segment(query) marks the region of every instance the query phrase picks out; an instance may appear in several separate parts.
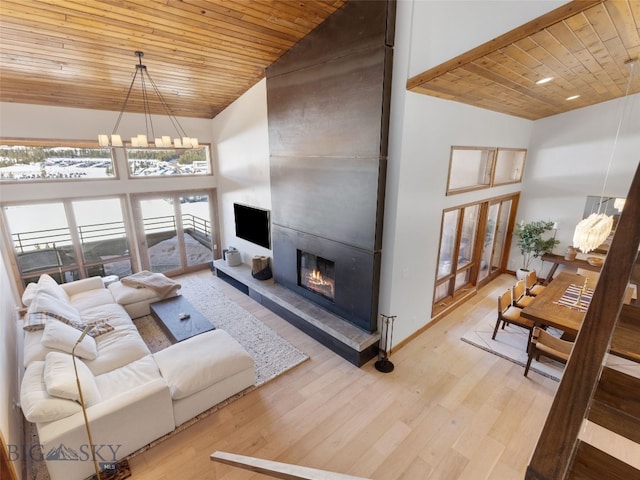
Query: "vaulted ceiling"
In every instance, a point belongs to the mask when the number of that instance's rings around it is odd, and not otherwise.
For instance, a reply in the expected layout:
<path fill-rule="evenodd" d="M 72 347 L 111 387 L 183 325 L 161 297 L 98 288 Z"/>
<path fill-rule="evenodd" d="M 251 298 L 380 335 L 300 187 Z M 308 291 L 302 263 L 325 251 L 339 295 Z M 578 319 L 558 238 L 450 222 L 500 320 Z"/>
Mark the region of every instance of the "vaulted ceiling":
<path fill-rule="evenodd" d="M 568 3 L 528 23 L 410 79 L 407 84 L 408 89 L 415 92 L 461 102 L 533 120 L 591 105 L 623 96 L 627 93 L 640 93 L 640 0 L 581 0 Z M 552 79 L 542 84 L 535 83 L 544 79 Z"/>
<path fill-rule="evenodd" d="M 135 51 L 144 51 L 143 63 L 175 115 L 211 119 L 262 78 L 266 68 L 344 4 L 345 0 L 0 0 L 0 101 L 120 111 L 138 62 Z M 144 112 L 137 79 L 126 110 Z M 166 113 L 155 96 L 150 95 L 151 107 L 155 113 Z"/>
<path fill-rule="evenodd" d="M 119 111 L 139 61 L 133 52 L 144 51 L 142 61 L 175 115 L 211 119 L 263 77 L 265 69 L 348 0 L 0 0 L 0 101 Z M 530 119 L 540 118 L 624 96 L 631 70 L 624 63 L 640 58 L 640 0 L 578 0 L 566 5 L 407 81 L 410 90 Z M 134 87 L 126 111 L 143 112 L 141 96 Z M 631 93 L 640 93 L 640 65 L 636 65 Z M 155 113 L 166 113 L 153 96 L 151 107 Z M 555 80 L 538 86 L 536 80 L 551 76 Z M 564 100 L 572 95 L 580 95 L 573 101 Z"/>

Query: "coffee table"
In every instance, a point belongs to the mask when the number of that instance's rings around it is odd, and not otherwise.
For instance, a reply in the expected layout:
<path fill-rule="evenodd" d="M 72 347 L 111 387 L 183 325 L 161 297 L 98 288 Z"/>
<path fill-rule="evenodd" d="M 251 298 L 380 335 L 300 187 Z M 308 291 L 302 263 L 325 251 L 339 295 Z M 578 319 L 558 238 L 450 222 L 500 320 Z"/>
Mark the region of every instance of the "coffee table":
<path fill-rule="evenodd" d="M 173 344 L 182 341 L 199 334 L 216 329 L 209 320 L 201 314 L 181 295 L 179 295 L 156 302 L 150 304 L 150 308 L 151 314 L 168 337 Z M 189 316 L 186 320 L 180 318 L 183 313 Z"/>

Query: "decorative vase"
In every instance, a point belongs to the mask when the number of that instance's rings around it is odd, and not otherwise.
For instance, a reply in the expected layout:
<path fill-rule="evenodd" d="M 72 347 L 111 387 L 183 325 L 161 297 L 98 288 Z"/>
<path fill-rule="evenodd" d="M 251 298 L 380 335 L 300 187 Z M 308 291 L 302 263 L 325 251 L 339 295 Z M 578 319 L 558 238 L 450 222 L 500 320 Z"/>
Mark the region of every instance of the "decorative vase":
<path fill-rule="evenodd" d="M 526 278 L 526 277 L 530 272 L 530 270 L 529 270 L 521 268 L 516 271 L 516 277 L 518 280 L 522 280 Z"/>
<path fill-rule="evenodd" d="M 577 250 L 576 248 L 572 246 L 568 246 L 565 254 L 564 259 L 568 261 L 571 261 L 575 260 L 577 254 Z"/>

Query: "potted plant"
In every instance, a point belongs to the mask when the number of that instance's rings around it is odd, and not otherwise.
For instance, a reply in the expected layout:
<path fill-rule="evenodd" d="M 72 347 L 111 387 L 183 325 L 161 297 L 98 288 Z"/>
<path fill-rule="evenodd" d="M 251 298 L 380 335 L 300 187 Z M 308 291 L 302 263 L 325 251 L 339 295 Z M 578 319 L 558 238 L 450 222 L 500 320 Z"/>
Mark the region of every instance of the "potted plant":
<path fill-rule="evenodd" d="M 554 222 L 548 221 L 534 221 L 527 224 L 522 223 L 517 225 L 514 230 L 514 234 L 517 239 L 517 245 L 523 257 L 523 267 L 516 272 L 517 279 L 524 278 L 529 271 L 533 260 L 540 257 L 546 253 L 550 253 L 555 245 L 560 242 L 553 237 L 544 239 L 542 237 L 544 233 L 553 229 Z"/>

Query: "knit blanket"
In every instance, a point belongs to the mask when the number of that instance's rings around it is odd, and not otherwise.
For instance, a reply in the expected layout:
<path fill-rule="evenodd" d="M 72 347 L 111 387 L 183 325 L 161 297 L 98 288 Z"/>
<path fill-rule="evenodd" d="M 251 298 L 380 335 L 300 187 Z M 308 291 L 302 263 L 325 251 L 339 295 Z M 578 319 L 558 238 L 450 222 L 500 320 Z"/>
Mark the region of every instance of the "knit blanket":
<path fill-rule="evenodd" d="M 148 288 L 154 291 L 160 298 L 164 298 L 172 296 L 181 288 L 180 284 L 162 274 L 144 270 L 121 279 L 121 283 L 127 286 L 135 288 Z"/>

